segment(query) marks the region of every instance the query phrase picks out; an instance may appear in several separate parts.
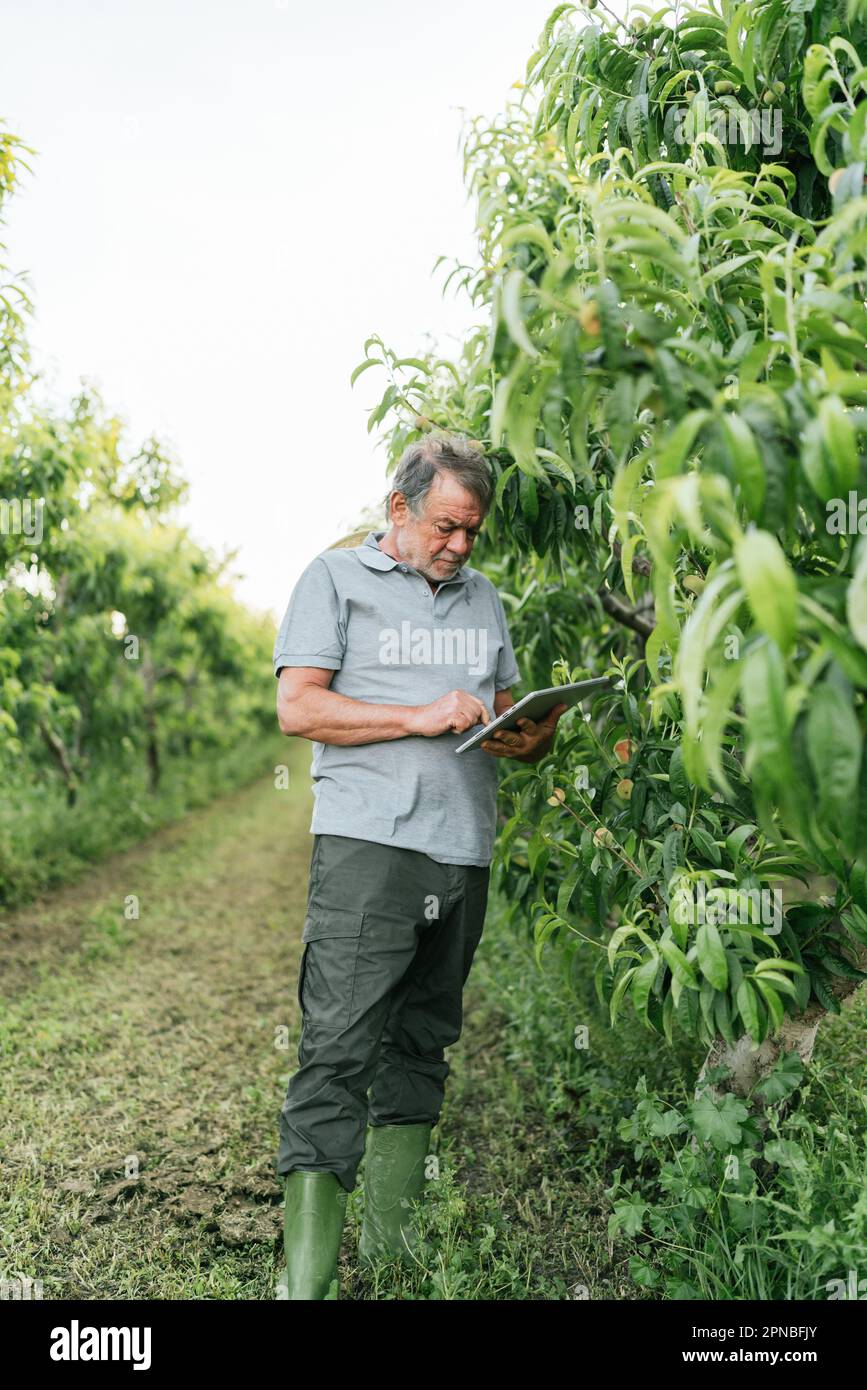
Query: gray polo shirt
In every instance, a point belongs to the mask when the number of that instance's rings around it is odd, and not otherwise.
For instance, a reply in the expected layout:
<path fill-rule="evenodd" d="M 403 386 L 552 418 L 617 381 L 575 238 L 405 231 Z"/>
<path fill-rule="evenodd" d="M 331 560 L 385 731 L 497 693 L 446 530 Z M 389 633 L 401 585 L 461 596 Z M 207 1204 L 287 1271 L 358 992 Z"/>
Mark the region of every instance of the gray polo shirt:
<path fill-rule="evenodd" d="M 494 694 L 520 679 L 500 597 L 488 577 L 466 565 L 433 592 L 420 571 L 385 554 L 377 544 L 385 533 L 371 531 L 359 547 L 324 551 L 309 564 L 295 585 L 273 649 L 275 676 L 283 666 L 309 666 L 335 670 L 329 689 L 351 698 L 377 704 L 422 705 L 458 688 L 475 696 L 493 713 Z M 417 850 L 443 863 L 486 866 L 491 862 L 496 825 L 497 759 L 478 748 L 457 756 L 454 749 L 481 726 L 431 737 L 415 735 L 352 746 L 314 743 L 311 771 L 315 801 L 310 832 L 360 838 Z"/>

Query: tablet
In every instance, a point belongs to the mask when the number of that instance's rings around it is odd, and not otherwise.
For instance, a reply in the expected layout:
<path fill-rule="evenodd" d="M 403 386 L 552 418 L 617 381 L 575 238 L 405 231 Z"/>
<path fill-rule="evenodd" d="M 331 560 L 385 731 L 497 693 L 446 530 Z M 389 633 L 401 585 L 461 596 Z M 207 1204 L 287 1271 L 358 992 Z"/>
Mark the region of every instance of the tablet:
<path fill-rule="evenodd" d="M 603 677 L 553 687 L 531 692 L 483 727 L 475 734 L 455 749 L 455 753 L 462 753 L 480 745 L 496 730 L 514 728 L 520 718 L 528 718 L 535 722 L 558 704 L 574 705 L 586 697 L 614 686 L 617 678 Z"/>

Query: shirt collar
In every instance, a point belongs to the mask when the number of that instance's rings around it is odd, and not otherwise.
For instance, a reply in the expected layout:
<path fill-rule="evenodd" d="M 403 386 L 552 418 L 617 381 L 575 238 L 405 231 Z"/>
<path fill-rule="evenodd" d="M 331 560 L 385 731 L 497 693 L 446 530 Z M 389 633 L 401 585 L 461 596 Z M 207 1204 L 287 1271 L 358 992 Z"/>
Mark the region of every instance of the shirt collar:
<path fill-rule="evenodd" d="M 361 560 L 368 568 L 382 571 L 391 570 L 397 566 L 398 561 L 380 549 L 378 542 L 385 535 L 385 531 L 377 532 L 371 530 L 361 545 L 356 548 L 356 552 Z"/>
<path fill-rule="evenodd" d="M 356 553 L 363 563 L 370 569 L 385 571 L 391 570 L 399 566 L 400 562 L 380 549 L 379 542 L 387 532 L 383 531 L 378 532 L 371 530 L 368 534 L 363 543 L 356 549 Z M 449 583 L 467 582 L 466 566 L 463 566 L 456 574 L 449 579 L 440 582 L 439 587 Z"/>

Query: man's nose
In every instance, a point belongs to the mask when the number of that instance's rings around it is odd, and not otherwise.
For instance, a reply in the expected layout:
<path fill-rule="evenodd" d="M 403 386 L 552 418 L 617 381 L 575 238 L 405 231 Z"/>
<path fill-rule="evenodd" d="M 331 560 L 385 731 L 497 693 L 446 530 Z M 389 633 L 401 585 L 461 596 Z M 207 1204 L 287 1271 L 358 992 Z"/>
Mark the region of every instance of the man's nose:
<path fill-rule="evenodd" d="M 453 553 L 461 555 L 469 553 L 472 547 L 472 542 L 465 531 L 455 531 L 450 537 L 448 542 L 447 549 Z"/>

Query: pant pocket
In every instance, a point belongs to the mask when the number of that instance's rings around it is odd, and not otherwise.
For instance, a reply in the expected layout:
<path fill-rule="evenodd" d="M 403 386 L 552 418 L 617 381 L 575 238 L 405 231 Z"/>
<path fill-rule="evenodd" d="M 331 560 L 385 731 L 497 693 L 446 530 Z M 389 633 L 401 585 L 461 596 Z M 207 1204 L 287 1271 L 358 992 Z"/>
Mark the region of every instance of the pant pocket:
<path fill-rule="evenodd" d="M 303 1012 L 304 1007 L 303 992 L 307 958 L 307 947 L 305 946 L 303 950 L 299 968 L 299 974 L 297 992 L 297 998 L 299 1006 Z"/>
<path fill-rule="evenodd" d="M 309 907 L 302 934 L 305 947 L 299 991 L 299 1000 L 307 1020 L 321 1028 L 340 1029 L 350 1026 L 352 1014 L 357 964 L 364 913 L 340 907 L 329 907 L 319 904 Z"/>

